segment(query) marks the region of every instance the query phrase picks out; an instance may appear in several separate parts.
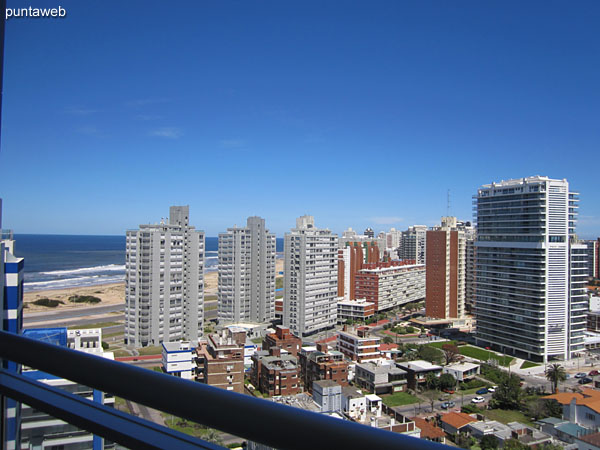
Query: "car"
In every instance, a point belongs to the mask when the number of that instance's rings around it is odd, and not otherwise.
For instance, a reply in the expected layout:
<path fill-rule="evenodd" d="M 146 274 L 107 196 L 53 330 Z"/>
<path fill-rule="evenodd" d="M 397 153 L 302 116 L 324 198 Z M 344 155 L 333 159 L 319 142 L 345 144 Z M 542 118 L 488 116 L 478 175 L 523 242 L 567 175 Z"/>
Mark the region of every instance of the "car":
<path fill-rule="evenodd" d="M 575 378 L 582 378 L 586 377 L 586 373 L 580 372 L 575 375 Z"/>
<path fill-rule="evenodd" d="M 449 403 L 447 402 L 445 402 L 441 404 L 441 408 L 444 409 L 448 409 L 449 407 Z"/>
<path fill-rule="evenodd" d="M 476 394 L 483 395 L 488 393 L 488 389 L 487 388 L 483 388 L 478 390 L 477 389 Z"/>
<path fill-rule="evenodd" d="M 593 380 L 591 378 L 587 377 L 583 378 L 582 378 L 577 382 L 580 384 L 584 384 L 591 383 Z"/>
<path fill-rule="evenodd" d="M 600 374 L 600 372 L 597 370 L 593 370 L 589 372 L 588 376 L 596 376 Z"/>
<path fill-rule="evenodd" d="M 454 394 L 455 392 L 454 390 L 445 388 L 444 390 L 443 388 L 443 392 L 445 392 L 449 394 Z"/>
<path fill-rule="evenodd" d="M 476 404 L 484 402 L 486 400 L 483 397 L 479 396 L 477 396 L 471 400 L 472 403 L 476 403 Z"/>
<path fill-rule="evenodd" d="M 497 387 L 498 386 L 493 386 L 488 388 L 488 392 L 493 393 L 496 391 Z"/>
<path fill-rule="evenodd" d="M 455 407 L 455 402 L 453 401 L 449 401 L 447 402 L 448 408 L 452 408 Z"/>

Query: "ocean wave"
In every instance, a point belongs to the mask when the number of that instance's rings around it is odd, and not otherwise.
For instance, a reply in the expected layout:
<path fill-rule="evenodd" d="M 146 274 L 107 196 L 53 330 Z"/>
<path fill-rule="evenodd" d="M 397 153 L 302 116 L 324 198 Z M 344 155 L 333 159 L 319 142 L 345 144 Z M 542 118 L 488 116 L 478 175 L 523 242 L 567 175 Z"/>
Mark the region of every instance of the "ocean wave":
<path fill-rule="evenodd" d="M 110 265 L 97 266 L 91 267 L 86 267 L 77 269 L 67 270 L 61 270 L 45 272 L 38 272 L 42 275 L 54 276 L 74 274 L 81 273 L 104 272 L 111 271 L 125 271 L 125 265 L 110 264 Z"/>
<path fill-rule="evenodd" d="M 124 275 L 104 275 L 106 276 L 98 275 L 91 276 L 57 279 L 44 281 L 24 282 L 24 291 L 28 292 L 33 291 L 70 288 L 115 283 L 122 282 L 126 279 Z"/>

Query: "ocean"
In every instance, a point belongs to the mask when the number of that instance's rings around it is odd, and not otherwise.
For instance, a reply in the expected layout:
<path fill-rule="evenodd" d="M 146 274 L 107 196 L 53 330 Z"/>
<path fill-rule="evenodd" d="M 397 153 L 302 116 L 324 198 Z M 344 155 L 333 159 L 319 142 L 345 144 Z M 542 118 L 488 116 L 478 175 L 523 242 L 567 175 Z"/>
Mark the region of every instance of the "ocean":
<path fill-rule="evenodd" d="M 125 236 L 44 235 L 24 234 L 15 234 L 14 238 L 16 242 L 16 256 L 25 258 L 24 288 L 26 292 L 39 290 L 68 288 L 120 282 L 124 281 L 125 271 Z M 217 263 L 218 237 L 205 237 L 205 271 L 217 271 Z M 278 238 L 276 245 L 278 253 L 283 251 L 283 239 Z"/>

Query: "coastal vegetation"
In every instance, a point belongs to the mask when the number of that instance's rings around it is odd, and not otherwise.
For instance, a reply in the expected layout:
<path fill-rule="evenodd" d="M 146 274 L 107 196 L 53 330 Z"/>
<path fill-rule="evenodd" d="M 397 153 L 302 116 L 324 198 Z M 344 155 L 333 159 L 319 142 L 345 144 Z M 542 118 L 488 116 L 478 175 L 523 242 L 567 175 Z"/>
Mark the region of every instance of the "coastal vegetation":
<path fill-rule="evenodd" d="M 98 297 L 93 296 L 89 295 L 74 295 L 69 297 L 69 301 L 75 303 L 86 303 L 93 304 L 100 303 L 101 299 Z"/>
<path fill-rule="evenodd" d="M 34 304 L 39 306 L 50 307 L 56 307 L 60 304 L 65 304 L 62 301 L 53 299 L 46 298 L 42 298 L 31 302 Z"/>

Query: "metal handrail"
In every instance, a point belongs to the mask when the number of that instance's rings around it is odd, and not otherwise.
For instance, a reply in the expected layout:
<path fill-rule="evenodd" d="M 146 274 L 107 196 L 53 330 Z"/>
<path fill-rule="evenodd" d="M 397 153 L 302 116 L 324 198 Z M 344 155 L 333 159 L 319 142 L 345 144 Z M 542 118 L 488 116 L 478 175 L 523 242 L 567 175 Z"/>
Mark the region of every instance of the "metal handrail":
<path fill-rule="evenodd" d="M 132 401 L 189 420 L 256 442 L 280 449 L 333 448 L 385 448 L 432 449 L 447 448 L 440 444 L 331 417 L 220 389 L 200 383 L 171 376 L 13 334 L 0 331 L 0 358 L 11 360 Z"/>

